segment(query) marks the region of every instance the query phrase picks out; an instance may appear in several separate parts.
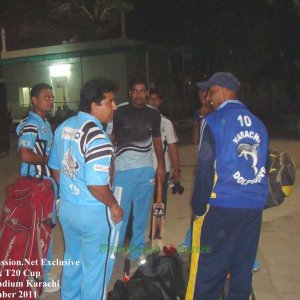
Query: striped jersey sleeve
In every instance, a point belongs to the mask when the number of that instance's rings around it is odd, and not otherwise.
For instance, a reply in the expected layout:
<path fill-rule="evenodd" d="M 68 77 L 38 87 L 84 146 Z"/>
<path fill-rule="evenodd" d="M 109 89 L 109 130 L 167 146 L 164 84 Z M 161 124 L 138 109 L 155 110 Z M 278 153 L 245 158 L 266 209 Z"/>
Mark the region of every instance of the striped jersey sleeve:
<path fill-rule="evenodd" d="M 86 164 L 91 163 L 95 160 L 99 159 L 100 157 L 102 158 L 111 157 L 113 153 L 112 148 L 112 144 L 110 143 L 105 143 L 103 144 L 98 146 L 90 147 L 92 148 L 88 150 L 85 155 L 85 162 Z M 94 144 L 99 144 L 95 142 Z"/>
<path fill-rule="evenodd" d="M 42 156 L 48 153 L 47 149 L 51 147 L 50 142 L 52 138 L 52 134 L 51 130 L 45 129 L 45 133 L 41 131 L 46 127 L 46 123 L 41 125 L 31 116 L 25 119 L 21 122 L 17 128 L 18 140 L 18 149 L 23 148 L 28 148 L 34 153 Z M 22 162 L 21 167 L 21 175 L 23 176 L 27 175 L 40 177 L 45 176 L 50 177 L 51 175 L 48 165 L 36 164 Z"/>
<path fill-rule="evenodd" d="M 105 185 L 109 184 L 109 176 L 110 164 L 113 153 L 113 147 L 111 142 L 106 133 L 95 124 L 93 122 L 89 122 L 82 128 L 83 134 L 80 143 L 80 149 L 83 153 L 85 165 L 85 181 L 87 185 Z"/>
<path fill-rule="evenodd" d="M 26 118 L 19 126 L 17 130 L 17 133 L 19 138 L 18 143 L 18 147 L 19 149 L 22 147 L 28 148 L 32 150 L 34 149 L 36 141 L 40 139 L 39 134 L 38 127 L 34 124 L 26 124 Z"/>
<path fill-rule="evenodd" d="M 80 139 L 80 151 L 82 155 L 85 155 L 88 149 L 90 144 L 94 142 L 92 141 L 98 140 L 102 140 L 106 138 L 106 136 L 105 134 L 95 123 L 91 122 L 87 122 L 82 128 L 82 133 L 83 133 Z"/>

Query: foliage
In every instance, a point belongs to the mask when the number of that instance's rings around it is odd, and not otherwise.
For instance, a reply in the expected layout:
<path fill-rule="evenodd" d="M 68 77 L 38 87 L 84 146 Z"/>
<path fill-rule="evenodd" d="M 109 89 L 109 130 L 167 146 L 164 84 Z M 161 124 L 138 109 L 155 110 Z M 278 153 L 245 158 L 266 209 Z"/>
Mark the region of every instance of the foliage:
<path fill-rule="evenodd" d="M 129 37 L 149 42 L 190 46 L 194 49 L 187 57 L 186 65 L 194 74 L 189 74 L 190 78 L 202 75 L 207 75 L 216 70 L 231 70 L 248 78 L 267 77 L 275 79 L 285 79 L 292 82 L 299 76 L 300 54 L 300 0 L 176 0 L 154 0 L 148 1 L 134 0 L 60 0 L 0 0 L 0 24 L 6 28 L 7 49 L 17 49 L 58 44 L 65 40 L 70 41 L 81 41 L 120 37 L 119 15 L 121 11 L 127 12 L 127 28 Z"/>
<path fill-rule="evenodd" d="M 105 22 L 114 21 L 118 19 L 120 11 L 129 11 L 132 7 L 123 0 L 68 0 L 62 1 L 55 1 L 54 5 L 56 8 L 56 14 L 62 16 L 74 17 L 75 16 L 80 16 L 89 18 L 92 22 L 99 23 Z"/>
<path fill-rule="evenodd" d="M 21 0 L 0 0 L 0 25 L 4 27 L 6 31 L 7 45 L 7 50 L 22 49 L 32 47 L 44 46 L 62 43 L 63 40 L 91 40 L 118 36 L 119 32 L 119 15 L 121 11 L 130 12 L 134 7 L 122 0 Z"/>
<path fill-rule="evenodd" d="M 92 40 L 119 36 L 119 30 L 120 12 L 129 12 L 133 7 L 123 0 L 54 0 L 52 6 L 52 12 L 56 19 L 63 19 L 70 24 L 73 24 L 74 34 L 78 40 Z"/>

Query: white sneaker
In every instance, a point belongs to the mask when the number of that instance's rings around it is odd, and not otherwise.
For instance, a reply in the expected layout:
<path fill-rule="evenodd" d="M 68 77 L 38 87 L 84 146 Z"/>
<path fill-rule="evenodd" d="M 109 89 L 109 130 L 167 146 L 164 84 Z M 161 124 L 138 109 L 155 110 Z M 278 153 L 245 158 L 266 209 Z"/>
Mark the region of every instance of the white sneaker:
<path fill-rule="evenodd" d="M 142 265 L 146 263 L 146 257 L 144 255 L 140 255 L 142 256 L 139 256 L 136 260 L 138 266 Z"/>

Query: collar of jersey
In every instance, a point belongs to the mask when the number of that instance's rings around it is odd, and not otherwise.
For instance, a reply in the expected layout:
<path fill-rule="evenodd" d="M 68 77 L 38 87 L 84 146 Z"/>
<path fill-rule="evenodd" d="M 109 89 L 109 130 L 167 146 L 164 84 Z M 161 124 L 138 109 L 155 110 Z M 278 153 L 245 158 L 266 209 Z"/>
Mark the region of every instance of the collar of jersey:
<path fill-rule="evenodd" d="M 220 105 L 217 109 L 218 110 L 224 107 L 225 105 L 230 104 L 230 103 L 243 105 L 243 103 L 242 103 L 238 100 L 232 100 L 230 99 L 226 101 Z"/>
<path fill-rule="evenodd" d="M 129 101 L 128 104 L 134 109 L 139 110 L 143 109 L 148 106 L 150 105 L 146 104 L 142 107 L 137 107 L 133 105 L 131 101 Z"/>
<path fill-rule="evenodd" d="M 91 120 L 95 123 L 101 128 L 99 129 L 103 129 L 103 127 L 101 123 L 97 118 L 90 114 L 85 112 L 79 111 L 78 114 L 80 117 L 88 120 Z"/>
<path fill-rule="evenodd" d="M 29 113 L 30 117 L 31 117 L 39 121 L 40 122 L 47 122 L 47 121 L 46 117 L 45 119 L 40 116 L 34 112 L 33 111 L 29 111 Z"/>

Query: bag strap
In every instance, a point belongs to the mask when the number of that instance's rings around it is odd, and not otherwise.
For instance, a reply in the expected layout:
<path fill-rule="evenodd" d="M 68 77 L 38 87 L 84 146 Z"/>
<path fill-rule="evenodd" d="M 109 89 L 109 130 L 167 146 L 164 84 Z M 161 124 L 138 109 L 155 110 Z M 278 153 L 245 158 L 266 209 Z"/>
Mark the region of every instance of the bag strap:
<path fill-rule="evenodd" d="M 41 142 L 42 146 L 41 144 L 42 154 L 44 156 L 46 156 L 47 140 L 43 140 L 39 139 L 36 141 Z M 46 174 L 46 163 L 44 162 L 40 164 L 41 166 L 41 176 L 39 178 L 40 180 L 44 180 L 43 179 L 44 174 Z M 30 174 L 29 176 L 30 170 L 30 166 L 34 164 L 32 164 L 28 163 L 27 170 L 27 174 L 26 176 L 27 178 L 31 178 Z M 38 175 L 37 173 L 36 175 Z"/>
<path fill-rule="evenodd" d="M 41 181 L 43 178 L 44 174 L 46 174 L 46 163 L 44 162 L 42 162 L 41 167 Z M 42 144 L 43 142 L 44 146 L 43 148 L 42 146 L 43 156 L 46 156 L 47 140 L 40 140 Z"/>

